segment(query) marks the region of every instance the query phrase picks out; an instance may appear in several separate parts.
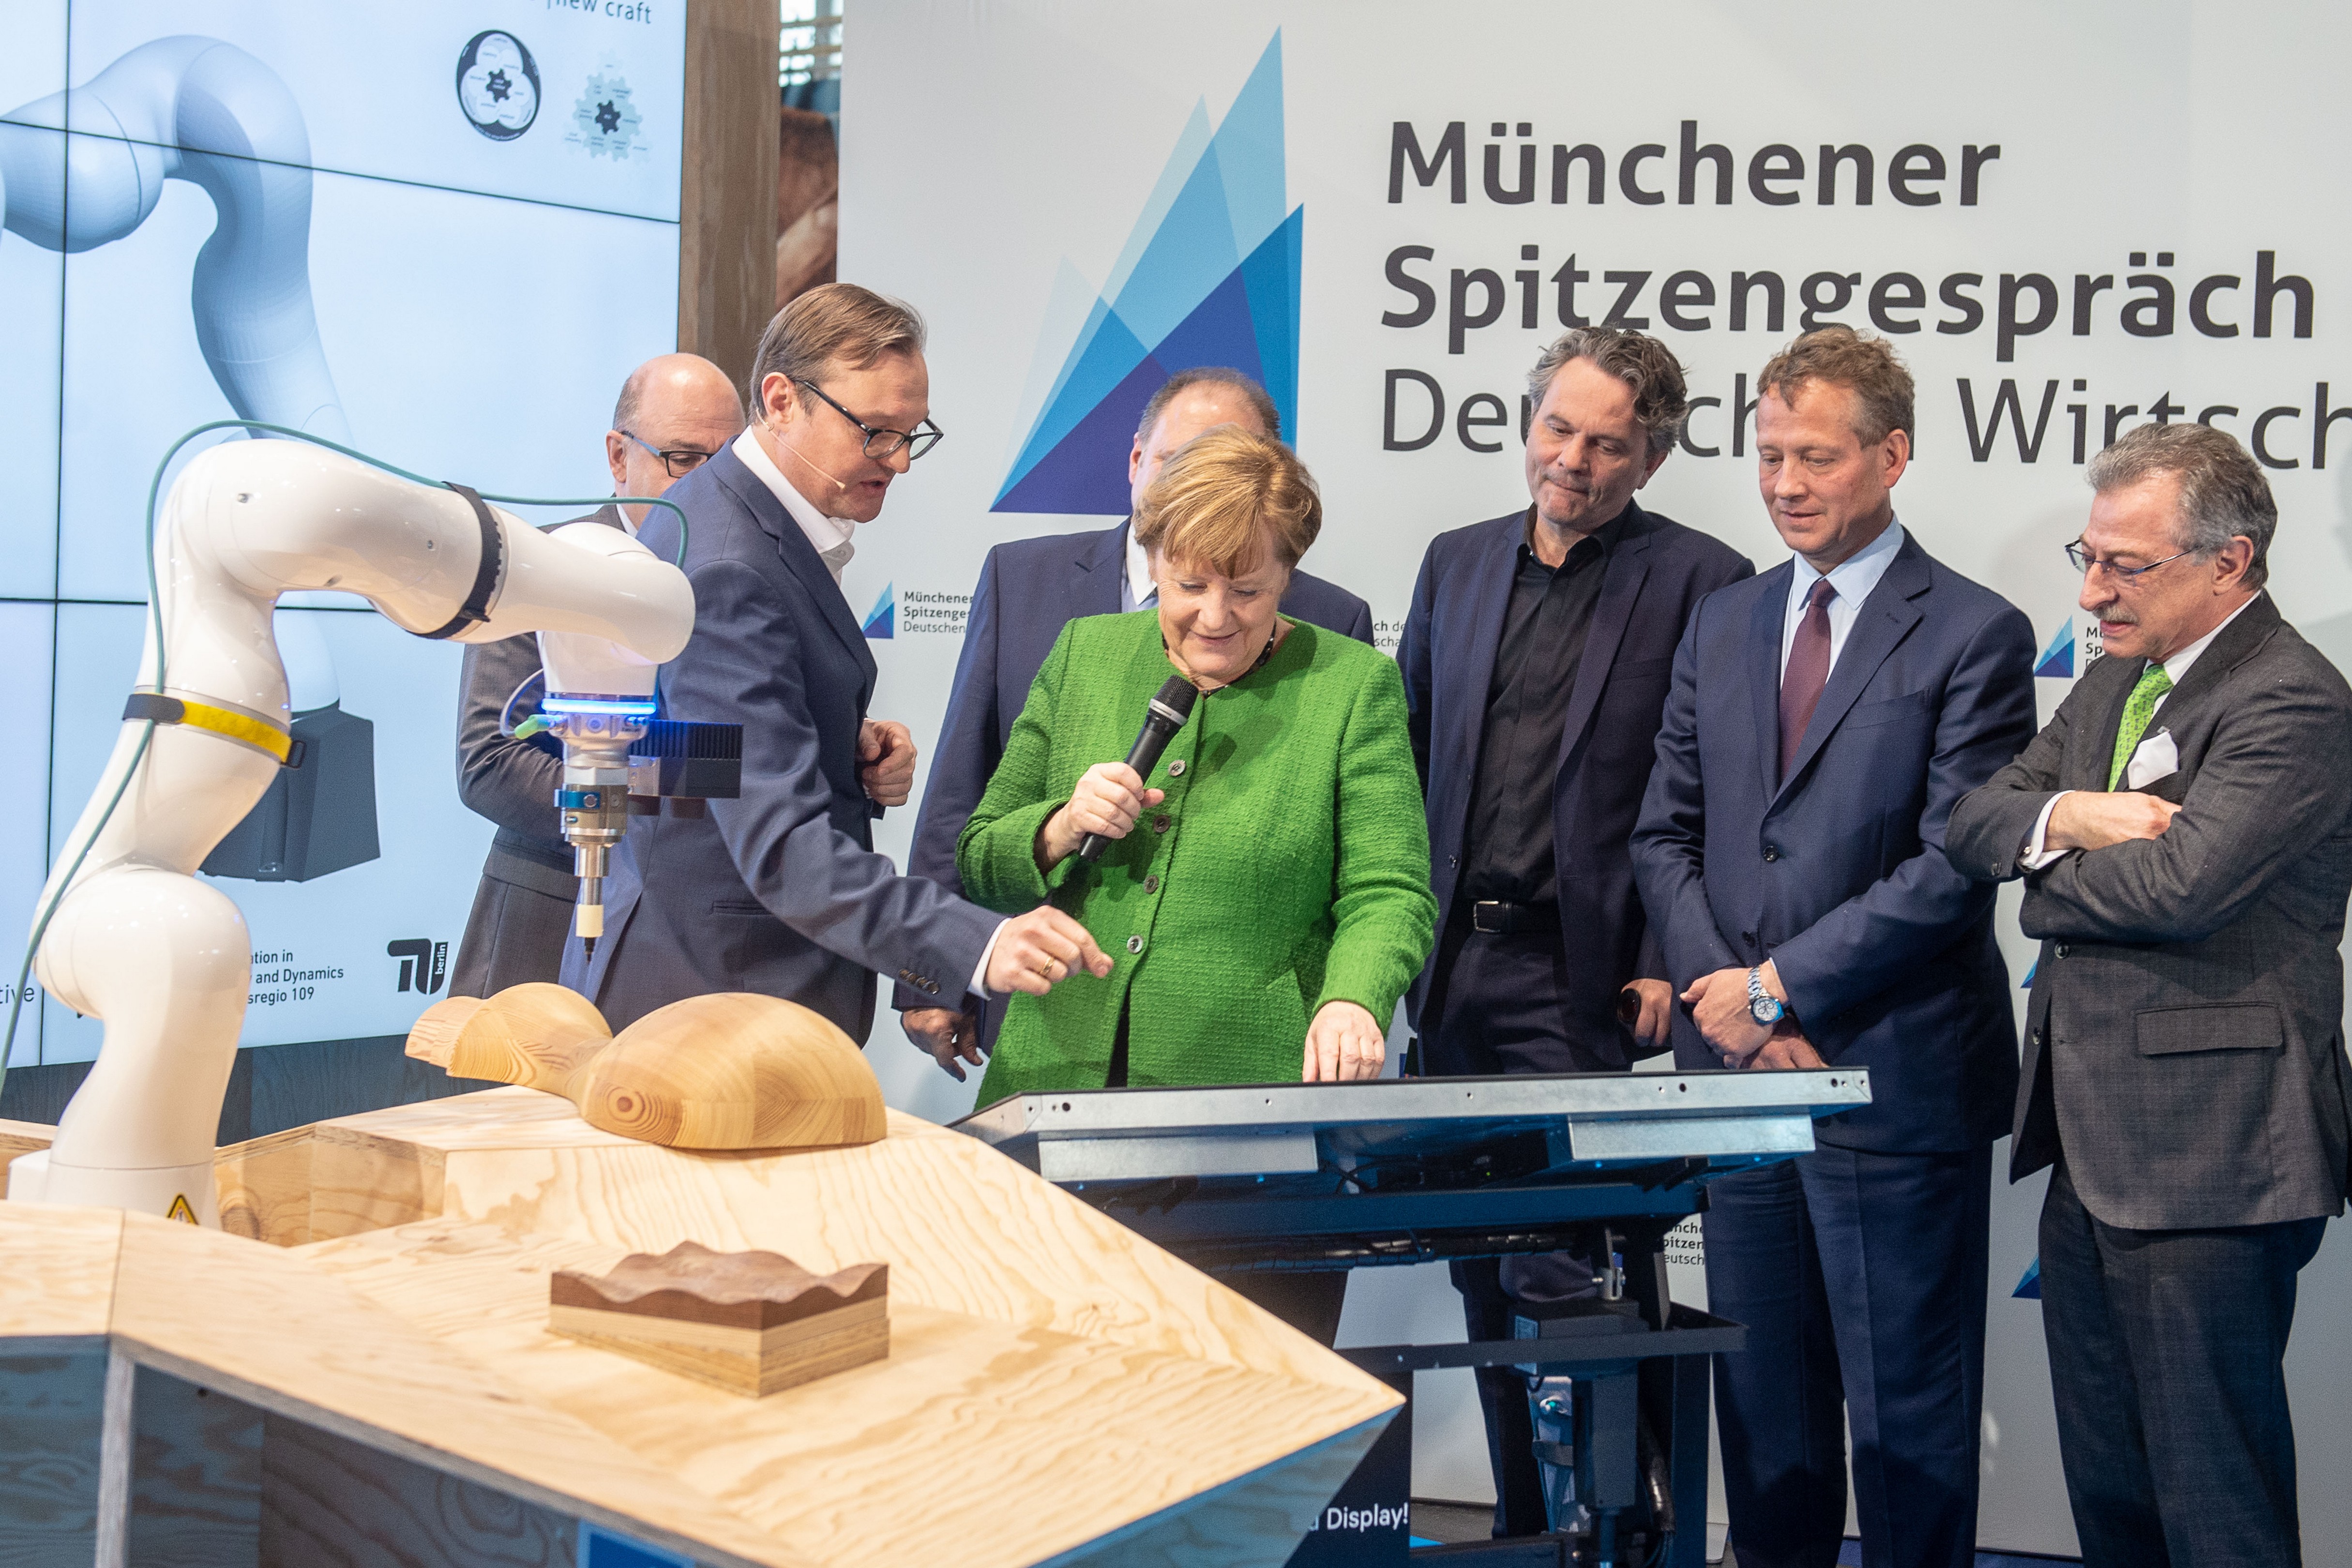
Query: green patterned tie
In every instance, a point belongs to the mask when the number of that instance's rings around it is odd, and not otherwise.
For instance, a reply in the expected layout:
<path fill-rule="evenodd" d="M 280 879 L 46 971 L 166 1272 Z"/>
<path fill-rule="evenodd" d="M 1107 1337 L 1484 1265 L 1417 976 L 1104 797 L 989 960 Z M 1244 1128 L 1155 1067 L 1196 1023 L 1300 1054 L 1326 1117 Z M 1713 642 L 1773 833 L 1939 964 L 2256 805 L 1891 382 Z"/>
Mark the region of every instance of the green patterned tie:
<path fill-rule="evenodd" d="M 2126 704 L 2112 758 L 2108 790 L 2113 791 L 2144 735 L 2158 702 L 2169 692 L 2173 684 L 2161 665 L 2151 663 L 2143 672 Z"/>

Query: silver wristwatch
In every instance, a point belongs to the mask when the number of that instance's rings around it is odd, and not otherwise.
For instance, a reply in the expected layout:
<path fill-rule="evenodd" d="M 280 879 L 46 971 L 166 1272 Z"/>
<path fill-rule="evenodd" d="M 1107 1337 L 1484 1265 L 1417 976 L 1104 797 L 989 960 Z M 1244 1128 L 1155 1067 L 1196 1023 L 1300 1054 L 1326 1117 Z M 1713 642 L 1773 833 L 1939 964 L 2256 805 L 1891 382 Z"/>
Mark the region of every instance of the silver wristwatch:
<path fill-rule="evenodd" d="M 1768 1026 L 1778 1025 L 1787 1015 L 1787 1005 L 1780 999 L 1769 994 L 1763 987 L 1760 965 L 1748 970 L 1747 983 L 1750 1015 L 1758 1023 Z"/>

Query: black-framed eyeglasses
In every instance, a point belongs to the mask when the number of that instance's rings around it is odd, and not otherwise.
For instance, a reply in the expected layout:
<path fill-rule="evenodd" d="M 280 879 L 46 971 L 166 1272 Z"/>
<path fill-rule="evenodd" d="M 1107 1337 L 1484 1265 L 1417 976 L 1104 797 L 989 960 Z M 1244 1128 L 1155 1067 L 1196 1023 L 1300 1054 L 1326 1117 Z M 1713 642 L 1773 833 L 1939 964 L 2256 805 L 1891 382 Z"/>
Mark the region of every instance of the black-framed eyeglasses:
<path fill-rule="evenodd" d="M 656 447 L 631 431 L 623 429 L 618 432 L 648 452 L 661 459 L 668 475 L 674 479 L 683 477 L 708 460 L 714 453 L 688 448 L 664 450 Z"/>
<path fill-rule="evenodd" d="M 2083 541 L 2079 538 L 2064 547 L 2066 555 L 2073 566 L 2086 577 L 2094 567 L 2102 569 L 2119 583 L 2129 583 L 2164 564 L 2200 552 L 2194 549 L 2185 550 L 2142 566 L 2129 567 L 2092 556 L 2083 547 Z"/>
<path fill-rule="evenodd" d="M 884 460 L 904 448 L 909 463 L 924 456 L 945 434 L 927 416 L 918 430 L 912 433 L 869 426 L 814 384 L 803 383 L 803 386 L 865 434 L 864 456 L 875 460 Z"/>

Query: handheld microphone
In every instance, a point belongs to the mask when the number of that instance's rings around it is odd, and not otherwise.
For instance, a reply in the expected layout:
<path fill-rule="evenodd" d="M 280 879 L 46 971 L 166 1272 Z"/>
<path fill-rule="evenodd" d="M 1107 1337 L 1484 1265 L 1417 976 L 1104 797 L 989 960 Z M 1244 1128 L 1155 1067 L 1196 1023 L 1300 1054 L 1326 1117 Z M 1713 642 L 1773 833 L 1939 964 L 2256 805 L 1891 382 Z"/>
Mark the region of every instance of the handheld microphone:
<path fill-rule="evenodd" d="M 1171 676 L 1150 702 L 1144 721 L 1126 761 L 1140 778 L 1148 779 L 1170 741 L 1182 729 L 1200 693 L 1183 676 Z M 1088 833 L 1082 840 L 1076 853 L 1079 860 L 1089 864 L 1098 860 L 1110 840 L 1098 834 Z"/>

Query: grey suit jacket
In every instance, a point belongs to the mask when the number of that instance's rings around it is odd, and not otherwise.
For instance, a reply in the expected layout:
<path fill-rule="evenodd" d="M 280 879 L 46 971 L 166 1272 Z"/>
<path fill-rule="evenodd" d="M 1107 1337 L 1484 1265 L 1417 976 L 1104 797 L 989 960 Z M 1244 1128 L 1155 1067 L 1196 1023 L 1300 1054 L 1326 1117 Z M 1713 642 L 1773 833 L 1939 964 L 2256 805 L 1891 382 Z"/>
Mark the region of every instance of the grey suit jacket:
<path fill-rule="evenodd" d="M 572 852 L 561 837 L 553 801 L 562 775 L 560 746 L 546 738 L 517 740 L 501 732 L 508 699 L 541 667 L 535 633 L 467 647 L 464 657 L 457 752 L 458 793 L 468 809 L 498 825 L 451 977 L 450 994 L 488 996 L 514 984 L 556 980 L 576 891 Z M 625 526 L 617 508 L 608 505 L 583 518 L 566 521 L 594 522 L 617 529 Z M 526 703 L 518 718 L 536 709 Z"/>
<path fill-rule="evenodd" d="M 2157 713 L 2149 732 L 2170 731 L 2180 767 L 2146 790 L 2183 807 L 2161 837 L 2067 856 L 2026 878 L 2021 925 L 2043 943 L 2032 983 L 2023 1071 L 2013 1125 L 2012 1180 L 2063 1158 L 2088 1209 L 2108 1225 L 2149 1230 L 2241 1226 L 2336 1215 L 2345 1198 L 2352 1097 L 2342 1042 L 2343 980 L 2339 950 L 2352 884 L 2352 689 L 2262 595 L 2221 631 Z M 2104 790 L 2124 704 L 2147 661 L 2109 657 L 2095 662 L 2023 754 L 1954 809 L 1946 843 L 1955 867 L 1983 881 L 2014 878 L 2040 809 L 2060 789 Z"/>
<path fill-rule="evenodd" d="M 607 933 L 591 957 L 577 936 L 567 944 L 562 981 L 595 1001 L 614 1030 L 668 1003 L 711 992 L 751 991 L 783 997 L 814 1009 L 862 1042 L 870 1029 L 877 971 L 957 1005 L 1000 918 L 919 878 L 903 877 L 871 845 L 872 806 L 859 781 L 856 744 L 877 671 L 861 627 L 816 551 L 772 491 L 730 450 L 722 450 L 667 492 L 691 521 L 684 564 L 696 595 L 696 629 L 683 652 L 661 669 L 658 689 L 666 718 L 743 725 L 740 798 L 709 802 L 706 816 L 636 816 L 614 857 L 607 889 Z M 643 524 L 640 539 L 666 559 L 678 548 L 676 517 L 658 510 Z"/>

